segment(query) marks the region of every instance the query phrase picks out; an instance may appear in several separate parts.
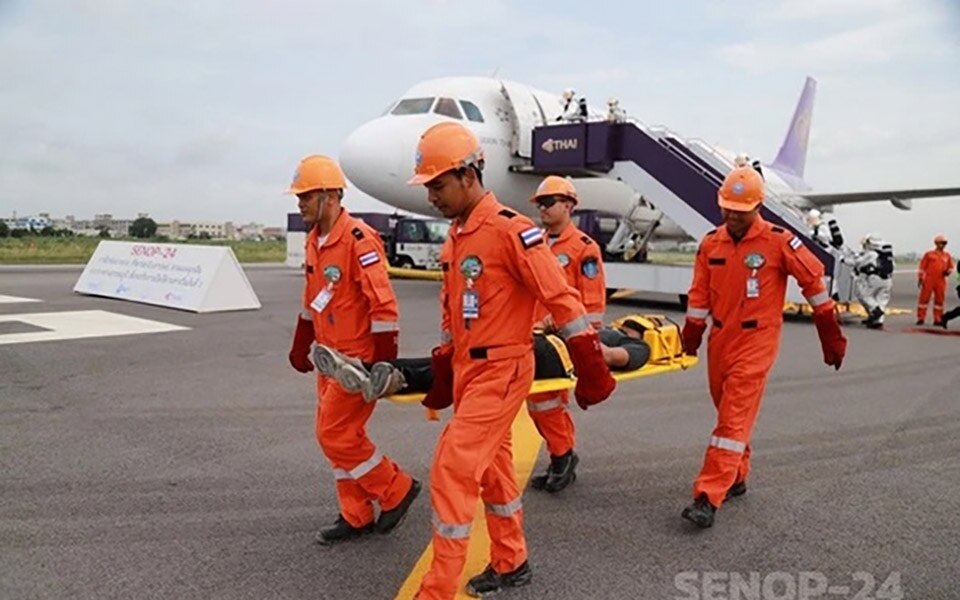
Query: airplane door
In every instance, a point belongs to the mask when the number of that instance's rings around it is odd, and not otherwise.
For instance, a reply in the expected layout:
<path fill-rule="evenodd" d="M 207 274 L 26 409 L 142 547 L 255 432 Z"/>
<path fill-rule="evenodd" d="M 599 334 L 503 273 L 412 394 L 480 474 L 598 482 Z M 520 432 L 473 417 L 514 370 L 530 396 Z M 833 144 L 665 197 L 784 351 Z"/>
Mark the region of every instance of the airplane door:
<path fill-rule="evenodd" d="M 532 158 L 533 128 L 546 124 L 546 120 L 542 109 L 532 92 L 524 86 L 506 81 L 501 81 L 501 91 L 507 99 L 512 110 L 511 118 L 513 129 L 511 148 L 512 154 L 525 158 Z"/>

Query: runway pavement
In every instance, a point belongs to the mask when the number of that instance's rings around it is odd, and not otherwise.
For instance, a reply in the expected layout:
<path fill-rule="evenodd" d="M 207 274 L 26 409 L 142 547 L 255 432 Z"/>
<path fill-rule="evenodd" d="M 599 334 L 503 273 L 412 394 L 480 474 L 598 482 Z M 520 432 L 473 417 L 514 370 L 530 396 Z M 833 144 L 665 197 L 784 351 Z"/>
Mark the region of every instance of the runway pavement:
<path fill-rule="evenodd" d="M 70 311 L 103 311 L 188 328 L 174 331 L 4 345 L 2 338 L 38 328 L 9 318 L 0 327 L 0 598 L 394 598 L 430 541 L 429 494 L 423 494 L 398 532 L 324 549 L 312 544 L 314 531 L 337 516 L 332 474 L 314 441 L 314 381 L 288 367 L 286 355 L 301 292 L 301 276 L 281 267 L 246 269 L 264 307 L 260 311 L 201 315 L 71 294 L 78 269 L 21 269 L 0 270 L 0 294 L 43 301 L 0 303 L 0 315 Z M 723 506 L 712 530 L 694 531 L 680 518 L 715 419 L 702 365 L 692 371 L 625 384 L 606 404 L 575 414 L 581 458 L 578 482 L 558 496 L 524 492 L 525 523 L 534 575 L 532 586 L 502 594 L 504 598 L 730 598 L 730 580 L 755 578 L 763 598 L 854 598 L 880 598 L 880 584 L 899 573 L 902 598 L 958 598 L 960 516 L 960 337 L 905 332 L 913 318 L 890 318 L 886 332 L 848 326 L 849 355 L 840 373 L 823 366 L 814 327 L 804 320 L 786 322 L 780 354 L 753 437 L 754 459 L 748 494 Z M 368 430 L 381 449 L 425 481 L 440 423 L 426 421 L 421 408 L 381 403 Z M 426 354 L 437 339 L 437 283 L 395 281 L 401 308 L 401 354 Z M 898 274 L 893 305 L 912 309 L 915 291 L 911 274 Z M 648 309 L 615 304 L 610 316 Z M 546 468 L 543 449 L 535 471 Z"/>

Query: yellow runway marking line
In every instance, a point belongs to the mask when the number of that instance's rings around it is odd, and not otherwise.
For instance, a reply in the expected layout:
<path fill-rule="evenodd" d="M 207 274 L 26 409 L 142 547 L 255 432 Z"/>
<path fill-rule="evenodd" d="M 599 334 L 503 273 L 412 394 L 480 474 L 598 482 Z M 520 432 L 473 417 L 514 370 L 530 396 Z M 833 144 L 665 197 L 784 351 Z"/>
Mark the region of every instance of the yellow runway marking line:
<path fill-rule="evenodd" d="M 542 441 L 524 404 L 512 425 L 512 446 L 518 485 L 523 492 L 534 467 Z M 486 529 L 485 517 L 482 502 L 478 502 L 476 515 L 472 525 L 466 564 L 459 583 L 457 599 L 470 598 L 463 590 L 468 579 L 482 571 L 489 561 L 490 542 Z M 422 554 L 396 595 L 396 600 L 410 600 L 418 589 L 422 578 L 429 568 L 433 556 L 432 543 Z"/>

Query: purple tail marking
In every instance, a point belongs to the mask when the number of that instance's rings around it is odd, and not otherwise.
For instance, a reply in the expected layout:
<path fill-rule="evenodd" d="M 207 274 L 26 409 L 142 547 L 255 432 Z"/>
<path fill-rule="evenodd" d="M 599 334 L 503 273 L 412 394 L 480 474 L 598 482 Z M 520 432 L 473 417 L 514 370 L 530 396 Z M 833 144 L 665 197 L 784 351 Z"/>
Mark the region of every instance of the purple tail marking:
<path fill-rule="evenodd" d="M 790 176 L 799 182 L 802 182 L 806 159 L 817 81 L 808 76 L 785 138 L 774 161 L 770 166 L 779 172 Z"/>

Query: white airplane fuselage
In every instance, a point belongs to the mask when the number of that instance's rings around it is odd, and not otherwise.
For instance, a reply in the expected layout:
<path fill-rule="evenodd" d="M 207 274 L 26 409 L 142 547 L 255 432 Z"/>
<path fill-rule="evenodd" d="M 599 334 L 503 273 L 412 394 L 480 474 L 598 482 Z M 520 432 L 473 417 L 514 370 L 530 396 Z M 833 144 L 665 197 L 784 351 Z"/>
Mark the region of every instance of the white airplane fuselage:
<path fill-rule="evenodd" d="M 563 98 L 523 84 L 482 77 L 457 77 L 425 81 L 412 87 L 381 116 L 362 125 L 350 134 L 343 144 L 340 155 L 340 162 L 349 180 L 365 193 L 396 208 L 414 213 L 437 216 L 422 186 L 409 186 L 406 182 L 413 175 L 415 150 L 421 133 L 438 122 L 454 120 L 468 126 L 477 136 L 485 155 L 484 183 L 506 206 L 537 219 L 536 206 L 528 201 L 543 177 L 511 171 L 511 167 L 529 164 L 528 160 L 518 156 L 518 136 L 539 124 L 555 122 L 563 110 Z M 574 179 L 580 199 L 579 209 L 590 209 L 625 215 L 636 206 L 637 192 L 622 182 L 600 177 Z M 669 219 L 662 219 L 653 239 L 689 239 L 688 235 Z M 792 194 L 792 189 L 773 172 L 765 173 L 769 187 Z M 659 215 L 653 207 L 642 208 L 632 214 L 635 222 L 651 221 Z M 788 202 L 797 210 L 813 207 L 795 195 Z M 734 155 L 721 152 L 726 160 L 732 162 Z M 467 111 L 471 103 L 479 113 Z M 524 96 L 520 102 L 512 100 L 517 96 Z M 603 118 L 601 114 L 592 114 L 591 118 Z"/>

